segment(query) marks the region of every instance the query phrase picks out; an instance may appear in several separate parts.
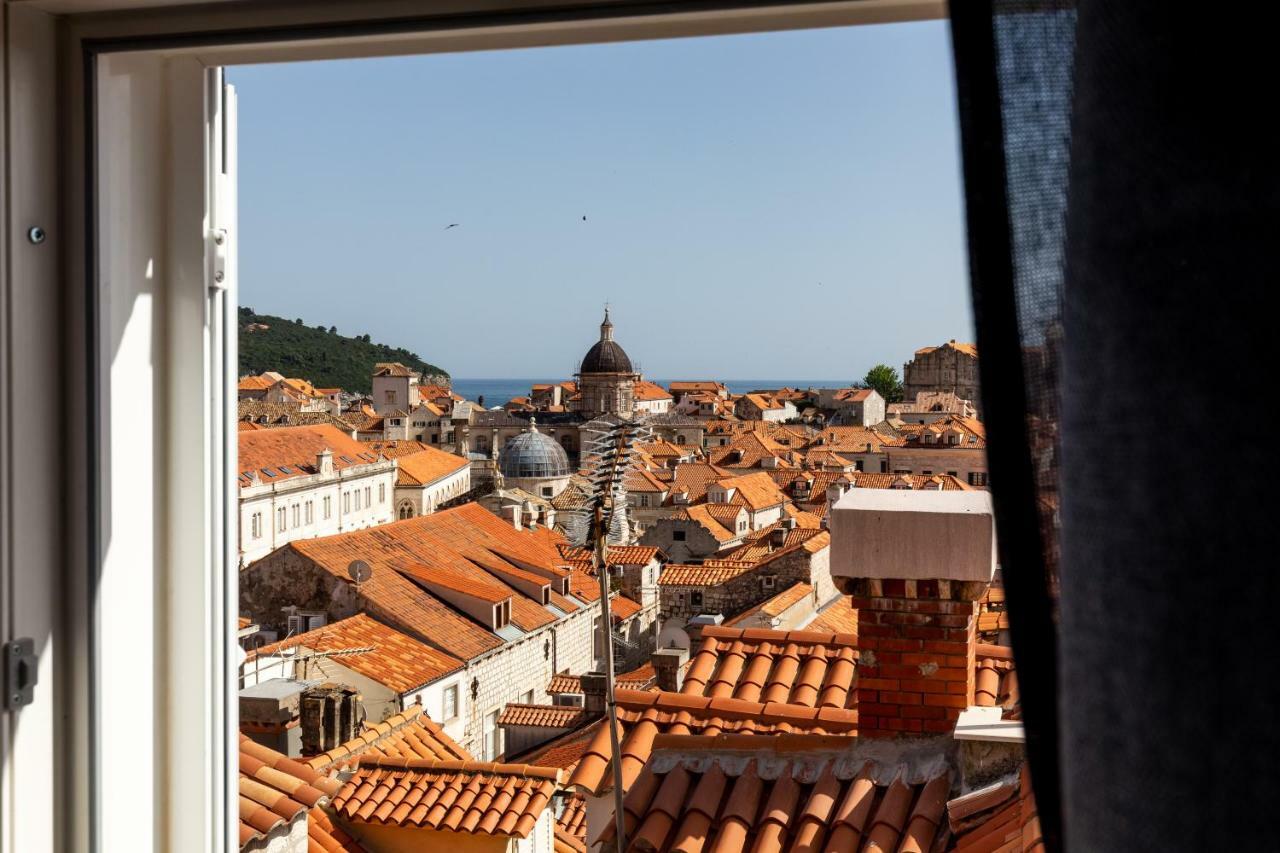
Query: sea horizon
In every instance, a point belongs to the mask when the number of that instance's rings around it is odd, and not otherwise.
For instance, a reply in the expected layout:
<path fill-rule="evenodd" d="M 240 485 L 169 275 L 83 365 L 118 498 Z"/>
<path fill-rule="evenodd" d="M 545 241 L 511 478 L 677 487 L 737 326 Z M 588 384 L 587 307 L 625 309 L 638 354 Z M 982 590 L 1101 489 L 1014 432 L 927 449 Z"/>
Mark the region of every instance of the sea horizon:
<path fill-rule="evenodd" d="M 515 397 L 528 396 L 533 384 L 549 384 L 567 380 L 563 378 L 508 378 L 452 377 L 451 382 L 453 390 L 467 399 L 478 403 L 483 395 L 485 407 L 502 406 Z M 760 390 L 774 390 L 786 387 L 803 389 L 814 388 L 834 388 L 847 387 L 853 380 L 830 379 L 826 380 L 767 379 L 705 380 L 677 379 L 649 379 L 655 383 L 665 388 L 673 381 L 721 381 L 734 395 Z"/>

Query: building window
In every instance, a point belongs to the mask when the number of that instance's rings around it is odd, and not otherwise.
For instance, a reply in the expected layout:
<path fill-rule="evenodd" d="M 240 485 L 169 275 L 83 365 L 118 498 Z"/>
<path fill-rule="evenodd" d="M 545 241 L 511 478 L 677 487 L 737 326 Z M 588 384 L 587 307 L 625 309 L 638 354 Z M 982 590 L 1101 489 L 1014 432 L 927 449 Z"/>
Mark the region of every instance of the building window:
<path fill-rule="evenodd" d="M 700 591 L 691 591 L 690 596 L 690 605 L 695 608 L 701 608 L 703 605 L 703 593 Z"/>
<path fill-rule="evenodd" d="M 350 492 L 343 493 L 343 508 L 342 510 L 344 514 L 349 513 L 351 508 L 350 505 Z"/>
<path fill-rule="evenodd" d="M 251 535 L 253 539 L 259 539 L 262 535 L 262 518 L 261 513 L 254 513 L 251 517 Z"/>
<path fill-rule="evenodd" d="M 327 520 L 331 517 L 331 497 L 326 495 L 323 499 L 323 518 Z"/>
<path fill-rule="evenodd" d="M 385 503 L 386 501 L 386 483 L 379 483 L 379 495 L 378 500 L 380 504 Z"/>
<path fill-rule="evenodd" d="M 498 716 L 498 711 L 495 710 L 485 715 L 484 721 L 483 738 L 484 760 L 493 761 L 498 757 L 500 747 L 499 743 L 500 737 L 500 731 L 497 724 Z"/>
<path fill-rule="evenodd" d="M 533 704 L 534 698 L 534 690 L 529 690 L 520 696 L 520 704 L 524 704 L 529 705 Z"/>
<path fill-rule="evenodd" d="M 553 487 L 549 486 L 545 486 L 541 487 L 542 497 L 552 497 L 553 493 Z"/>
<path fill-rule="evenodd" d="M 292 507 L 292 526 L 296 528 L 296 527 L 300 526 L 300 505 L 295 503 Z"/>
<path fill-rule="evenodd" d="M 443 721 L 450 721 L 457 718 L 458 714 L 458 685 L 454 684 L 445 688 L 443 694 Z"/>
<path fill-rule="evenodd" d="M 968 477 L 969 484 L 975 486 L 984 486 L 988 485 L 988 476 L 986 472 L 971 472 Z"/>
<path fill-rule="evenodd" d="M 399 520 L 408 519 L 414 517 L 414 512 L 412 503 L 408 501 L 404 501 L 400 506 L 398 514 Z"/>
<path fill-rule="evenodd" d="M 682 530 L 673 530 L 672 533 L 672 540 L 677 542 L 681 542 L 686 541 L 686 531 Z"/>
<path fill-rule="evenodd" d="M 284 506 L 278 509 L 278 518 L 277 522 L 278 532 L 284 532 L 287 528 L 287 510 Z"/>
<path fill-rule="evenodd" d="M 309 500 L 305 505 L 305 523 L 309 525 L 314 522 L 314 502 Z"/>
<path fill-rule="evenodd" d="M 384 391 L 384 402 L 392 404 L 396 403 L 396 391 L 392 389 L 388 389 Z"/>
<path fill-rule="evenodd" d="M 372 491 L 370 487 L 365 487 L 364 492 L 364 506 L 368 507 L 372 505 L 371 498 Z"/>

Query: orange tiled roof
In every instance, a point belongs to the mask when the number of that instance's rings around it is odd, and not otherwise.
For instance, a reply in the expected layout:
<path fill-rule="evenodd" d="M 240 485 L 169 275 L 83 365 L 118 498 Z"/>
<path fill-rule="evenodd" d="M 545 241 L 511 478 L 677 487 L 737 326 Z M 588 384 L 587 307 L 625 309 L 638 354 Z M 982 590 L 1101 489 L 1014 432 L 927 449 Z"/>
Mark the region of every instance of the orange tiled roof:
<path fill-rule="evenodd" d="M 412 440 L 395 440 L 387 441 L 377 440 L 375 441 L 362 441 L 361 443 L 366 445 L 370 451 L 390 459 L 413 455 L 425 449 L 435 449 L 428 443 Z"/>
<path fill-rule="evenodd" d="M 410 692 L 464 667 L 461 660 L 424 644 L 363 614 L 357 615 L 258 649 L 253 656 L 262 657 L 301 647 L 320 652 L 352 648 L 374 647 L 372 651 L 343 657 L 338 661 L 341 665 L 390 688 L 398 693 Z"/>
<path fill-rule="evenodd" d="M 736 503 L 740 500 L 750 509 L 757 510 L 778 505 L 785 502 L 786 498 L 768 473 L 762 471 L 719 480 L 716 485 L 727 489 L 731 488 L 737 491 L 732 501 Z"/>
<path fill-rule="evenodd" d="M 450 738 L 439 725 L 428 716 L 419 705 L 412 705 L 404 711 L 366 729 L 355 738 L 327 752 L 305 759 L 304 763 L 312 770 L 326 772 L 347 766 L 364 755 L 385 756 L 391 758 L 427 758 L 443 760 L 468 760 L 473 758 L 465 749 Z"/>
<path fill-rule="evenodd" d="M 603 724 L 603 718 L 580 728 L 558 736 L 520 755 L 522 761 L 540 766 L 557 767 L 570 772 L 577 765 Z"/>
<path fill-rule="evenodd" d="M 239 843 L 241 847 L 260 840 L 283 823 L 291 822 L 306 811 L 310 850 L 345 851 L 360 853 L 365 850 L 342 830 L 332 824 L 323 808 L 342 786 L 337 781 L 327 778 L 305 765 L 241 735 L 239 743 Z"/>
<path fill-rule="evenodd" d="M 807 707 L 777 702 L 760 702 L 729 698 L 714 698 L 682 692 L 618 690 L 615 695 L 619 725 L 623 787 L 630 790 L 649 759 L 656 735 L 664 733 L 716 736 L 724 734 L 769 735 L 792 732 L 849 735 L 856 734 L 857 711 L 839 707 Z M 610 735 L 607 726 L 601 725 L 566 783 L 588 794 L 597 795 L 612 788 Z"/>
<path fill-rule="evenodd" d="M 792 450 L 766 435 L 753 431 L 741 435 L 728 445 L 713 448 L 709 450 L 709 461 L 713 464 L 728 468 L 759 468 L 764 459 L 778 459 L 781 466 L 794 467 Z"/>
<path fill-rule="evenodd" d="M 240 432 L 238 437 L 239 455 L 238 459 L 239 481 L 242 487 L 247 485 L 255 472 L 262 483 L 273 483 L 316 473 L 317 454 L 326 449 L 332 451 L 335 471 L 354 466 L 378 461 L 378 454 L 334 427 L 326 424 Z"/>
<path fill-rule="evenodd" d="M 994 784 L 947 802 L 947 818 L 954 841 L 951 848 L 956 853 L 1042 853 L 1046 849 L 1042 839 L 1036 806 L 1028 770 L 1025 763 L 1016 778 Z"/>
<path fill-rule="evenodd" d="M 804 707 L 852 709 L 856 706 L 855 676 L 858 656 L 856 636 L 808 631 L 778 631 L 763 629 L 742 629 L 708 626 L 702 630 L 702 644 L 691 660 L 681 688 L 681 694 L 769 703 L 785 703 Z"/>
<path fill-rule="evenodd" d="M 640 604 L 623 595 L 619 594 L 611 597 L 609 602 L 611 615 L 614 620 L 622 621 L 630 618 L 641 612 L 642 608 Z"/>
<path fill-rule="evenodd" d="M 561 776 L 558 769 L 523 765 L 425 759 L 363 758 L 354 774 L 332 801 L 335 812 L 350 822 L 414 827 L 479 835 L 528 838 L 542 812 L 547 808 Z"/>
<path fill-rule="evenodd" d="M 623 565 L 646 565 L 651 561 L 657 558 L 659 554 L 659 548 L 652 546 L 611 546 L 607 550 L 607 561 L 610 566 Z"/>
<path fill-rule="evenodd" d="M 564 807 L 557 819 L 556 825 L 557 841 L 563 832 L 566 842 L 570 844 L 573 850 L 585 853 L 586 849 L 586 801 L 584 797 L 576 794 L 565 798 Z"/>
<path fill-rule="evenodd" d="M 671 399 L 672 395 L 665 389 L 655 383 L 645 380 L 634 382 L 633 393 L 635 401 L 653 401 L 658 400 Z"/>
<path fill-rule="evenodd" d="M 938 346 L 928 346 L 916 350 L 914 355 L 919 356 L 931 353 L 939 349 L 950 348 L 967 355 L 977 357 L 977 346 L 973 343 L 959 343 L 953 340 Z"/>
<path fill-rule="evenodd" d="M 1020 694 L 1011 647 L 977 643 L 975 651 L 975 705 L 987 707 L 1000 707 L 1004 709 L 1003 717 L 1011 719 L 1020 718 Z"/>
<path fill-rule="evenodd" d="M 656 676 L 651 663 L 646 663 L 635 670 L 625 673 L 615 675 L 615 685 L 616 689 L 643 690 L 648 688 Z M 559 673 L 552 676 L 546 689 L 549 694 L 582 694 L 581 676 L 564 673 Z"/>
<path fill-rule="evenodd" d="M 472 463 L 459 456 L 455 456 L 432 446 L 411 455 L 399 457 L 399 474 L 396 485 L 428 485 L 451 474 L 455 474 Z"/>
<path fill-rule="evenodd" d="M 501 725 L 558 728 L 575 728 L 594 716 L 581 708 L 572 706 L 508 703 L 497 721 Z"/>
<path fill-rule="evenodd" d="M 246 376 L 239 379 L 238 384 L 238 390 L 243 391 L 265 391 L 275 384 L 275 380 L 270 379 L 264 376 Z"/>
<path fill-rule="evenodd" d="M 751 571 L 756 567 L 754 563 L 742 561 L 732 561 L 722 560 L 709 563 L 687 565 L 683 564 L 667 564 L 659 576 L 658 582 L 660 586 L 717 586 Z"/>
<path fill-rule="evenodd" d="M 694 521 L 702 527 L 721 544 L 733 541 L 738 538 L 738 534 L 727 527 L 715 517 L 707 504 L 699 504 L 682 509 L 671 517 L 678 519 L 686 519 Z"/>
<path fill-rule="evenodd" d="M 770 853 L 797 851 L 841 851 L 845 853 L 882 853 L 886 851 L 929 852 L 943 831 L 941 824 L 951 782 L 948 770 L 912 777 L 905 769 L 850 759 L 846 740 L 780 736 L 758 758 L 746 761 L 739 750 L 760 748 L 743 737 L 658 737 L 655 745 L 669 760 L 647 767 L 624 799 L 624 828 L 634 850 L 766 851 Z M 610 820 L 596 843 L 608 843 L 614 836 L 614 823 Z"/>
<path fill-rule="evenodd" d="M 817 615 L 804 629 L 813 631 L 849 634 L 856 637 L 857 631 L 857 610 L 852 607 L 851 597 L 842 595 L 821 611 Z"/>
<path fill-rule="evenodd" d="M 805 583 L 796 583 L 774 596 L 727 621 L 725 625 L 731 627 L 736 626 L 759 613 L 772 617 L 776 617 L 784 613 L 790 608 L 812 594 L 813 590 L 812 585 Z"/>
<path fill-rule="evenodd" d="M 346 571 L 352 559 L 362 559 L 372 567 L 372 575 L 359 590 L 372 615 L 464 660 L 499 646 L 504 642 L 490 630 L 451 608 L 402 572 L 414 566 L 426 566 L 469 579 L 492 590 L 503 589 L 512 599 L 512 623 L 527 630 L 555 618 L 538 602 L 505 584 L 481 566 L 509 555 L 524 568 L 536 567 L 556 578 L 568 574 L 554 542 L 544 536 L 517 529 L 478 504 L 470 503 L 428 515 L 322 538 L 295 541 L 283 546 L 309 559 L 340 582 L 352 583 Z"/>
<path fill-rule="evenodd" d="M 718 466 L 707 463 L 681 463 L 674 470 L 674 475 L 670 485 L 670 492 L 688 492 L 688 502 L 697 502 L 705 497 L 708 486 L 713 482 L 732 476 L 732 472 Z"/>

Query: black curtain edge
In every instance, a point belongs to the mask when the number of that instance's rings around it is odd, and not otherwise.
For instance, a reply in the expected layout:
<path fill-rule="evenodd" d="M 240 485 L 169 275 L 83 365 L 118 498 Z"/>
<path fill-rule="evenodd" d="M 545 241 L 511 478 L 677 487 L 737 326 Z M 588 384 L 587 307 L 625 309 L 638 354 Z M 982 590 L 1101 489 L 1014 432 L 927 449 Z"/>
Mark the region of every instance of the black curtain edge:
<path fill-rule="evenodd" d="M 950 17 L 956 80 L 971 286 L 980 363 L 981 394 L 988 437 L 988 468 L 1000 547 L 1006 602 L 1021 697 L 1027 753 L 1044 844 L 1049 851 L 1063 850 L 1058 698 L 1058 643 L 1047 577 L 1027 416 L 1026 375 L 1018 319 L 997 54 L 994 0 L 951 0 Z"/>

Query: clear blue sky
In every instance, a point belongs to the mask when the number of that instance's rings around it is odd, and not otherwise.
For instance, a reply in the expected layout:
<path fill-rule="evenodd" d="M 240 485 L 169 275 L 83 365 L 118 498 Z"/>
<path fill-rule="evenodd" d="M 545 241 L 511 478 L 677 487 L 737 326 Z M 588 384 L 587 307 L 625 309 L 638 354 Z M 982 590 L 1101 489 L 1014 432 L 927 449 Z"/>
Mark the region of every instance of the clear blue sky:
<path fill-rule="evenodd" d="M 612 302 L 617 338 L 649 376 L 816 380 L 858 378 L 876 361 L 900 367 L 916 347 L 972 337 L 950 48 L 944 22 L 608 45 L 234 68 L 227 73 L 240 95 L 241 304 L 408 348 L 460 377 L 567 377 L 596 336 L 603 303 Z"/>

